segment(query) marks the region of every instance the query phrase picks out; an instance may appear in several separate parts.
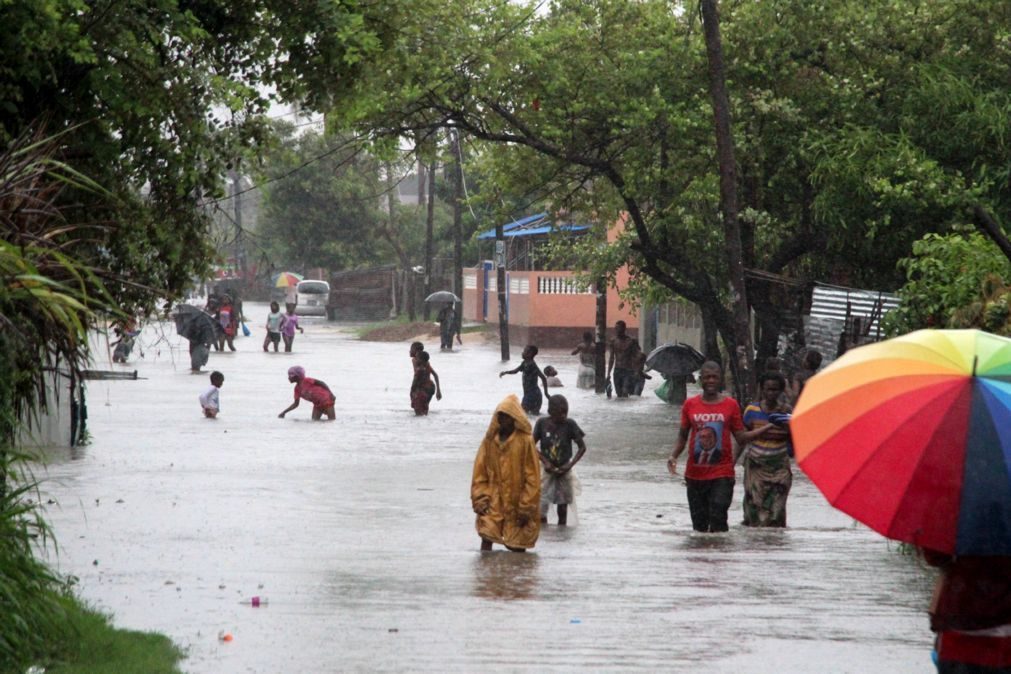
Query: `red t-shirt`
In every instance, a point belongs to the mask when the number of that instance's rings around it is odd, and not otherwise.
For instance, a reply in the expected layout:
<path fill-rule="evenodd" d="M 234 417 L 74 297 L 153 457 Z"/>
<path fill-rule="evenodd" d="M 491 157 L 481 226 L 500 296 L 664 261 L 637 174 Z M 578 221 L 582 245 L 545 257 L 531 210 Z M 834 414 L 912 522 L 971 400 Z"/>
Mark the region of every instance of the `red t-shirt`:
<path fill-rule="evenodd" d="M 313 403 L 314 407 L 327 408 L 335 404 L 335 398 L 329 390 L 317 384 L 316 380 L 308 377 L 305 377 L 295 385 L 294 396 L 296 400 L 301 398 Z"/>
<path fill-rule="evenodd" d="M 734 477 L 734 466 L 732 450 L 732 434 L 744 428 L 740 407 L 734 399 L 727 397 L 716 403 L 707 403 L 699 396 L 695 396 L 685 401 L 681 411 L 681 428 L 691 429 L 688 441 L 688 459 L 685 474 L 686 479 L 705 480 Z"/>

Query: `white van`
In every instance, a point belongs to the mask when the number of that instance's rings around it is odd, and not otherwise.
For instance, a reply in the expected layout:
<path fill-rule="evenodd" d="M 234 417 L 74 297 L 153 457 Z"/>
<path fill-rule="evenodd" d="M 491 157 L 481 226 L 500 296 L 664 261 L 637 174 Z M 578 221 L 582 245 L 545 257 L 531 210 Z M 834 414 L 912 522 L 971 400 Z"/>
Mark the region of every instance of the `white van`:
<path fill-rule="evenodd" d="M 296 314 L 301 315 L 316 315 L 325 316 L 329 299 L 330 287 L 327 282 L 316 280 L 303 280 L 297 284 L 296 290 L 297 296 L 297 303 Z"/>

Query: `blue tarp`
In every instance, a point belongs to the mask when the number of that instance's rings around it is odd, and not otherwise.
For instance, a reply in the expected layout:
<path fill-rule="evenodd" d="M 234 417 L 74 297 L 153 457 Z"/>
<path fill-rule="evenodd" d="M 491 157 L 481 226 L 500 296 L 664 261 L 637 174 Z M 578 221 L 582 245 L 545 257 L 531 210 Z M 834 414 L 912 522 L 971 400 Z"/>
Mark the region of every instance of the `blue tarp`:
<path fill-rule="evenodd" d="M 514 237 L 529 236 L 554 232 L 570 232 L 583 231 L 589 229 L 590 225 L 564 224 L 554 224 L 548 221 L 548 213 L 539 213 L 503 225 L 503 236 L 507 238 Z M 476 238 L 484 240 L 496 238 L 495 228 L 481 234 Z"/>

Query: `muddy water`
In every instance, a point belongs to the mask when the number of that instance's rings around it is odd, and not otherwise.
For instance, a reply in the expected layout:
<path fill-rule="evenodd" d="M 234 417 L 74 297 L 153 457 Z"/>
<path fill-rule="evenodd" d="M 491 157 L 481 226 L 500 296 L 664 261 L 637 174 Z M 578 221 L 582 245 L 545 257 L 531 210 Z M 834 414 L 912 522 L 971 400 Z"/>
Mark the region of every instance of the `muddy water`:
<path fill-rule="evenodd" d="M 80 594 L 113 614 L 117 625 L 166 633 L 189 652 L 183 668 L 190 672 L 260 672 L 546 670 L 749 672 L 929 672 L 930 639 L 925 613 L 930 588 L 926 572 L 879 537 L 830 508 L 809 481 L 798 475 L 790 502 L 790 529 L 754 532 L 734 525 L 728 535 L 691 534 L 684 486 L 666 475 L 663 462 L 675 435 L 676 410 L 648 392 L 640 399 L 613 401 L 574 388 L 576 360 L 560 352 L 542 352 L 538 361 L 558 367 L 573 416 L 588 433 L 589 452 L 577 470 L 583 484 L 573 527 L 547 526 L 532 554 L 479 553 L 469 502 L 471 460 L 495 405 L 507 393 L 520 391 L 520 376 L 500 378 L 498 347 L 474 343 L 448 355 L 429 343 L 446 395 L 427 418 L 414 418 L 407 401 L 410 372 L 406 344 L 359 343 L 346 327 L 308 319 L 291 355 L 261 352 L 262 327 L 237 342 L 237 354 L 212 354 L 208 367 L 225 372 L 220 419 L 203 419 L 196 399 L 208 377 L 189 374 L 185 346 L 166 325 L 146 329 L 128 367 L 140 370 L 141 381 L 93 381 L 88 389 L 92 444 L 79 450 L 54 450 L 44 471 L 44 496 L 61 549 L 56 563 L 63 572 L 79 577 Z M 307 403 L 279 420 L 292 395 L 284 371 L 295 363 L 340 391 L 336 423 L 310 423 Z M 254 304 L 246 309 L 259 325 L 267 309 Z M 740 521 L 740 483 L 731 518 Z M 115 368 L 103 357 L 95 368 Z M 250 606 L 255 595 L 268 605 Z"/>

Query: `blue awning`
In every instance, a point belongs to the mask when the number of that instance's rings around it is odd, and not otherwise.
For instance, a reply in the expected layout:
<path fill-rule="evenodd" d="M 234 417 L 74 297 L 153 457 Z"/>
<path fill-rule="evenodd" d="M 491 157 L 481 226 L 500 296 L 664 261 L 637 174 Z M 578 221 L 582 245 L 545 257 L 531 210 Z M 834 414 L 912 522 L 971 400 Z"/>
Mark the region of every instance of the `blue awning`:
<path fill-rule="evenodd" d="M 538 235 L 554 232 L 574 232 L 588 230 L 591 225 L 580 225 L 568 223 L 564 224 L 555 224 L 550 222 L 547 213 L 541 213 L 510 222 L 503 225 L 503 236 L 507 238 Z M 481 234 L 476 238 L 484 240 L 497 238 L 495 228 Z"/>

